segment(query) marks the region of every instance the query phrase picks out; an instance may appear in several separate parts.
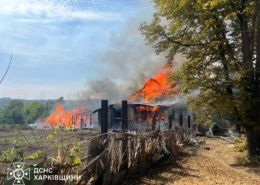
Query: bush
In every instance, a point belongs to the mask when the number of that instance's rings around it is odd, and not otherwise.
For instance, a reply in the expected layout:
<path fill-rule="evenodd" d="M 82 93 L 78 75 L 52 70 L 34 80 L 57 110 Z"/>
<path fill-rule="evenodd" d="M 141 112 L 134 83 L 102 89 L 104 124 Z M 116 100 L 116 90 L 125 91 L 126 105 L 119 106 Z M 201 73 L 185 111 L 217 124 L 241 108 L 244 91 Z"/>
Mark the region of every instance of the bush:
<path fill-rule="evenodd" d="M 22 150 L 18 147 L 20 146 L 18 145 L 11 147 L 4 151 L 3 152 L 1 156 L 0 157 L 0 162 L 13 162 L 18 160 L 19 159 L 23 159 L 23 154 Z"/>
<path fill-rule="evenodd" d="M 0 131 L 7 132 L 11 132 L 17 130 L 30 130 L 33 128 L 29 126 L 24 124 L 25 125 L 13 124 L 0 124 Z"/>
<path fill-rule="evenodd" d="M 0 124 L 0 131 L 7 132 L 12 131 L 12 125 L 8 124 Z"/>
<path fill-rule="evenodd" d="M 42 151 L 38 150 L 37 151 L 33 153 L 27 157 L 25 158 L 28 159 L 36 159 L 44 157 L 43 156 L 43 155 Z"/>
<path fill-rule="evenodd" d="M 247 140 L 245 135 L 241 135 L 241 136 L 236 138 L 235 141 L 235 150 L 241 152 L 243 152 L 243 155 L 242 156 L 237 158 L 237 162 L 241 165 L 251 164 L 256 165 L 260 165 L 260 156 L 256 156 L 254 157 L 248 158 L 247 145 Z"/>
<path fill-rule="evenodd" d="M 247 140 L 245 136 L 246 135 L 241 135 L 240 137 L 236 137 L 234 146 L 236 151 L 242 152 L 246 152 L 247 150 Z"/>

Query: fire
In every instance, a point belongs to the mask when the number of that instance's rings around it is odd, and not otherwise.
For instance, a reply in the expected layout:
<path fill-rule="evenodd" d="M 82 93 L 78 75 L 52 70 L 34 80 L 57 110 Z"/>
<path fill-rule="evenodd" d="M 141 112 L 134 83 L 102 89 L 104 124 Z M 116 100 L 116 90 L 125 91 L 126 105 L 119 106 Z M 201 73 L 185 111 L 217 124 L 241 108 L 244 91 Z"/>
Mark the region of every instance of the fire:
<path fill-rule="evenodd" d="M 163 87 L 168 89 L 170 86 L 167 84 L 166 83 L 167 80 L 166 75 L 169 71 L 170 73 L 171 68 L 170 67 L 166 67 L 168 68 L 159 69 L 156 74 L 152 77 L 154 79 L 162 85 Z"/>
<path fill-rule="evenodd" d="M 163 120 L 164 120 L 164 112 L 162 112 L 160 116 L 160 119 Z"/>
<path fill-rule="evenodd" d="M 167 76 L 166 78 L 167 73 L 171 71 L 171 67 L 168 67 L 163 69 L 159 69 L 155 75 L 151 78 L 146 80 L 141 89 L 139 90 L 130 97 L 129 100 L 130 101 L 142 104 L 145 103 L 149 104 L 150 103 L 156 103 L 158 99 L 159 100 L 172 97 L 172 96 L 168 94 L 170 87 L 170 85 L 166 83 L 167 81 Z M 147 120 L 148 122 L 152 122 L 155 120 L 163 120 L 164 118 L 164 112 L 159 111 L 159 106 L 139 105 L 136 104 L 135 109 L 137 116 L 137 121 L 140 122 Z"/>
<path fill-rule="evenodd" d="M 154 118 L 155 119 L 157 120 L 162 119 L 160 120 L 164 119 L 164 112 L 159 113 L 158 111 L 159 107 L 158 105 L 156 106 L 140 105 L 137 106 L 135 106 L 135 110 L 137 115 L 137 120 L 138 122 L 142 122 L 146 120 L 146 121 L 151 122 L 152 122 Z"/>
<path fill-rule="evenodd" d="M 129 101 L 132 101 L 138 98 L 142 98 L 144 102 L 145 103 L 149 103 L 153 100 L 155 100 L 163 96 L 167 96 L 168 91 L 170 87 L 170 85 L 166 84 L 167 79 L 166 76 L 166 75 L 171 69 L 168 67 L 169 68 L 159 69 L 157 72 L 153 77 L 145 81 L 145 82 L 141 89 L 132 95 L 129 99 Z"/>
<path fill-rule="evenodd" d="M 81 116 L 80 114 L 81 114 L 84 112 L 85 108 L 83 107 L 74 109 L 69 111 L 65 111 L 63 107 L 59 102 L 58 104 L 57 102 L 55 111 L 46 119 L 46 122 L 51 126 L 55 126 L 59 125 L 64 126 L 69 126 L 73 124 L 79 126 L 81 121 L 81 117 L 83 119 L 85 118 L 86 120 L 86 115 Z M 77 116 L 78 115 L 80 116 Z"/>
<path fill-rule="evenodd" d="M 136 107 L 136 111 L 145 111 L 152 112 L 156 111 L 159 107 L 160 106 L 151 106 L 141 105 Z"/>

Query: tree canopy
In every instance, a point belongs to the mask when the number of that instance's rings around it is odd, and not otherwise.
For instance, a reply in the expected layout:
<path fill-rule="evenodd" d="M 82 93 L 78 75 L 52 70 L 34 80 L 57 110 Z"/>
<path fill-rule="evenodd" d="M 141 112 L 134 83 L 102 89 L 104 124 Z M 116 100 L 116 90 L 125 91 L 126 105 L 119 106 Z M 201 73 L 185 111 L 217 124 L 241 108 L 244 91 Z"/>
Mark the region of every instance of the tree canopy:
<path fill-rule="evenodd" d="M 4 108 L 0 109 L 0 124 L 32 124 L 38 119 L 45 118 L 49 116 L 55 104 L 54 101 L 48 102 L 43 105 L 38 102 L 32 102 L 25 104 L 20 100 L 10 100 L 9 102 Z"/>
<path fill-rule="evenodd" d="M 11 100 L 4 109 L 1 110 L 0 115 L 0 119 L 1 123 L 10 124 L 24 124 L 24 119 L 22 110 L 24 105 L 21 101 L 17 100 Z"/>
<path fill-rule="evenodd" d="M 153 45 L 156 53 L 167 52 L 167 57 L 170 62 L 174 59 L 175 54 L 180 53 L 187 59 L 178 71 L 171 74 L 170 78 L 181 83 L 180 91 L 184 94 L 188 94 L 187 102 L 190 108 L 196 115 L 197 121 L 206 122 L 212 118 L 230 116 L 235 117 L 238 123 L 246 129 L 248 142 L 248 152 L 249 156 L 259 154 L 260 144 L 259 140 L 260 138 L 260 12 L 259 14 L 260 4 L 259 0 L 163 0 L 153 0 L 156 12 L 155 12 L 151 23 L 141 23 L 140 28 L 141 33 L 145 36 L 147 43 Z M 177 84 L 173 83 L 173 87 Z"/>
<path fill-rule="evenodd" d="M 30 124 L 34 123 L 34 121 L 38 119 L 43 113 L 44 109 L 44 106 L 37 102 L 31 102 L 27 104 L 23 107 L 23 113 L 26 124 Z"/>

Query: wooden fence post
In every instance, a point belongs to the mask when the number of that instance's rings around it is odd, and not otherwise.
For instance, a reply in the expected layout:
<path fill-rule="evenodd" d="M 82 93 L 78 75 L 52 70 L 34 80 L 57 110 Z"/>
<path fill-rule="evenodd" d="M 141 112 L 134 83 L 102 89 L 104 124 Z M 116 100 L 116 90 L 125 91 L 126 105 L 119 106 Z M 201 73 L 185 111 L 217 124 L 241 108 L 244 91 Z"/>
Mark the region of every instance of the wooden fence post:
<path fill-rule="evenodd" d="M 172 115 L 170 113 L 168 118 L 169 124 L 169 130 L 173 129 L 172 128 Z"/>
<path fill-rule="evenodd" d="M 191 125 L 190 124 L 190 115 L 188 115 L 188 127 L 189 129 Z"/>
<path fill-rule="evenodd" d="M 122 100 L 122 129 L 123 131 L 127 131 L 128 127 L 128 116 L 127 105 L 127 101 L 126 100 Z"/>
<path fill-rule="evenodd" d="M 141 137 L 140 139 L 141 145 L 140 157 L 142 158 L 140 158 L 139 169 L 139 173 L 142 174 L 144 173 L 145 169 L 145 139 L 144 141 Z"/>
<path fill-rule="evenodd" d="M 109 132 L 108 131 L 108 100 L 101 100 L 101 134 Z"/>
<path fill-rule="evenodd" d="M 183 124 L 183 117 L 184 116 L 180 115 L 180 125 L 182 128 Z"/>

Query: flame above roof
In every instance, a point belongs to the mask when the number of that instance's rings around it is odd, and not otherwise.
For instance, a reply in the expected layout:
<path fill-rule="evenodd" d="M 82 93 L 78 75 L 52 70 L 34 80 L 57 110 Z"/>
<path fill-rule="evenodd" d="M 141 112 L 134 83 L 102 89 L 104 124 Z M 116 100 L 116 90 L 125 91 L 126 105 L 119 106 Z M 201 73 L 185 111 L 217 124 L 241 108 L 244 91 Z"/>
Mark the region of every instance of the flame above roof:
<path fill-rule="evenodd" d="M 138 100 L 136 101 L 142 101 L 143 99 L 143 103 L 151 103 L 155 101 L 156 100 L 164 98 L 168 98 L 169 97 L 168 92 L 168 88 L 167 86 L 160 83 L 156 80 L 152 78 L 151 78 L 143 85 L 141 89 L 140 89 L 129 98 L 130 103 L 132 101 L 136 102 L 134 101 Z"/>

